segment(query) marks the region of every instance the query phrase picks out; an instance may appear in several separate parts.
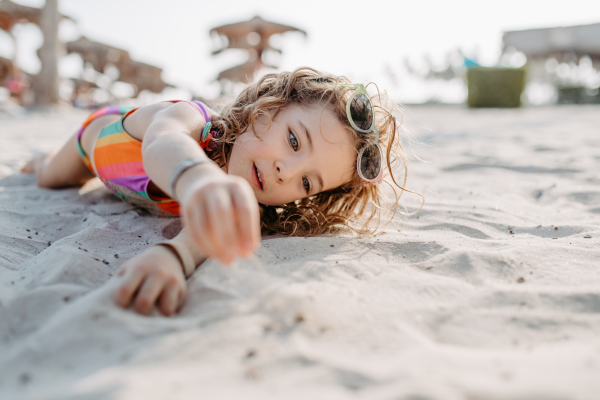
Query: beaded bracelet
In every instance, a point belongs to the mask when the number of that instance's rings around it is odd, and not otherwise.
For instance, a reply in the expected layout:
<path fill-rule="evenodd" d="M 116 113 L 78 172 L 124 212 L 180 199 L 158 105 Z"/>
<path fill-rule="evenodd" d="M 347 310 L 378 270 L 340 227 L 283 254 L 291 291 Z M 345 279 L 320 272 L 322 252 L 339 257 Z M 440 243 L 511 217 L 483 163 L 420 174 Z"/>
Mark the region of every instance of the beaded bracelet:
<path fill-rule="evenodd" d="M 203 129 L 203 131 L 201 135 L 201 141 L 204 142 L 207 140 L 209 133 L 213 134 L 212 133 L 211 131 L 212 123 L 213 122 L 210 122 L 206 123 Z"/>

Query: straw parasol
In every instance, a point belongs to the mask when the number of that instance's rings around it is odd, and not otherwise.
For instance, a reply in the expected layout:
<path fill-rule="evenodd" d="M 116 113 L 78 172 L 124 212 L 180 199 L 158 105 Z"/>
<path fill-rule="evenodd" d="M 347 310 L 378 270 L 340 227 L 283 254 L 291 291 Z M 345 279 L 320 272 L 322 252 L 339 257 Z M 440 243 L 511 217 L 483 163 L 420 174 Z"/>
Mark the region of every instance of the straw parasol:
<path fill-rule="evenodd" d="M 13 64 L 12 60 L 7 59 L 2 57 L 0 57 L 0 87 L 8 77 L 10 74 L 12 70 Z"/>
<path fill-rule="evenodd" d="M 83 61 L 89 63 L 97 72 L 104 72 L 105 67 L 109 64 L 111 64 L 118 68 L 119 70 L 126 69 L 128 64 L 132 63 L 132 60 L 128 52 L 122 49 L 107 45 L 102 43 L 91 41 L 87 37 L 83 36 L 75 41 L 67 43 L 67 54 L 76 53 L 82 56 Z"/>
<path fill-rule="evenodd" d="M 265 51 L 273 51 L 281 53 L 280 49 L 274 47 L 269 43 L 269 39 L 272 35 L 281 34 L 292 31 L 299 32 L 306 36 L 306 32 L 298 28 L 291 26 L 265 20 L 259 16 L 255 16 L 250 20 L 221 26 L 211 29 L 210 34 L 217 35 L 222 38 L 222 47 L 212 52 L 214 56 L 228 49 L 244 49 L 248 51 L 249 55 L 248 61 L 241 65 L 223 71 L 218 75 L 217 80 L 226 80 L 242 82 L 247 82 L 252 79 L 254 72 L 265 66 L 262 56 Z"/>
<path fill-rule="evenodd" d="M 98 42 L 92 41 L 85 37 L 82 37 L 75 41 L 67 43 L 67 52 L 80 54 L 83 60 L 91 65 L 94 70 L 103 73 L 108 65 L 113 65 L 119 70 L 119 80 L 123 82 L 135 85 L 137 89 L 136 95 L 143 90 L 148 90 L 155 93 L 160 93 L 167 87 L 174 87 L 161 79 L 162 69 L 148 64 L 139 62 L 132 60 L 129 53 L 125 50 Z"/>
<path fill-rule="evenodd" d="M 229 24 L 214 28 L 210 32 L 211 34 L 216 33 L 230 37 L 242 37 L 254 32 L 260 34 L 261 36 L 268 37 L 274 34 L 279 34 L 291 31 L 298 31 L 306 35 L 306 32 L 298 28 L 265 20 L 259 16 L 255 16 L 251 20 Z"/>
<path fill-rule="evenodd" d="M 26 22 L 35 24 L 40 26 L 40 24 L 42 9 L 20 5 L 10 0 L 0 0 L 0 29 L 10 33 L 13 27 L 18 23 Z M 72 18 L 61 14 L 59 18 L 73 20 Z"/>

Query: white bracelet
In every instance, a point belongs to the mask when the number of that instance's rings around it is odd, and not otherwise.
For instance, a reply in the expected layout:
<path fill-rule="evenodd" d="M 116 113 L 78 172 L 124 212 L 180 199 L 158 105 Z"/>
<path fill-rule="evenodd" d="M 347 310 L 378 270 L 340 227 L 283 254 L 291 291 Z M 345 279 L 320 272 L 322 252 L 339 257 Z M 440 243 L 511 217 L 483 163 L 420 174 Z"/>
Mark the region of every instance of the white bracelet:
<path fill-rule="evenodd" d="M 177 165 L 173 171 L 170 178 L 169 183 L 170 195 L 173 200 L 179 201 L 176 197 L 175 190 L 175 186 L 178 180 L 184 172 L 190 168 L 195 166 L 199 164 L 213 162 L 213 161 L 208 158 L 188 158 Z"/>

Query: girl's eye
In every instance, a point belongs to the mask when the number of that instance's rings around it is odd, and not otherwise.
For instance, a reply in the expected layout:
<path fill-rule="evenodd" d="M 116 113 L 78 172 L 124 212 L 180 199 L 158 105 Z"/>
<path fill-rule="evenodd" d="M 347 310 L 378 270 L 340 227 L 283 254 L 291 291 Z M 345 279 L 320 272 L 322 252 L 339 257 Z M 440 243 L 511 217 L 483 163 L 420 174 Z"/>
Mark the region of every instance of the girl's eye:
<path fill-rule="evenodd" d="M 308 195 L 310 192 L 310 183 L 308 179 L 304 176 L 302 178 L 302 182 L 305 189 Z"/>
<path fill-rule="evenodd" d="M 295 150 L 293 151 L 297 151 L 298 149 L 299 144 L 297 139 L 293 132 L 290 129 L 289 132 L 289 142 L 292 147 Z"/>

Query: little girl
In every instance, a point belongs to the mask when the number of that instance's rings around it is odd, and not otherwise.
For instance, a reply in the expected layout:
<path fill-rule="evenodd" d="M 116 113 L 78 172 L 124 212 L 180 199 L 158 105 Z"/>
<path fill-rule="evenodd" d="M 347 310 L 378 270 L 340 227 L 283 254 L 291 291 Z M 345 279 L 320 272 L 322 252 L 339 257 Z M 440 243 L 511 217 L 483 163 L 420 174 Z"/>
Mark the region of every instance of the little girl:
<path fill-rule="evenodd" d="M 147 314 L 155 304 L 165 316 L 172 315 L 182 304 L 186 288 L 185 280 L 206 257 L 214 257 L 228 265 L 238 256 L 247 257 L 257 249 L 262 231 L 293 235 L 313 235 L 333 232 L 357 219 L 365 220 L 361 232 L 368 232 L 369 223 L 381 209 L 379 184 L 385 170 L 400 189 L 406 180 L 406 162 L 398 136 L 399 127 L 392 113 L 394 105 L 383 104 L 379 95 L 371 99 L 362 84 L 350 84 L 346 78 L 321 73 L 310 68 L 301 68 L 293 72 L 266 75 L 257 82 L 248 85 L 235 100 L 218 114 L 199 102 L 175 101 L 156 103 L 139 108 L 107 107 L 94 112 L 79 131 L 58 152 L 36 158 L 23 167 L 23 172 L 35 173 L 39 187 L 54 188 L 82 184 L 96 176 L 117 196 L 156 215 L 182 217 L 184 228 L 176 238 L 156 245 L 125 263 L 116 274 L 122 276 L 115 299 L 123 308 L 132 305 L 138 312 Z M 399 186 L 392 173 L 397 162 L 404 170 L 404 182 Z"/>

